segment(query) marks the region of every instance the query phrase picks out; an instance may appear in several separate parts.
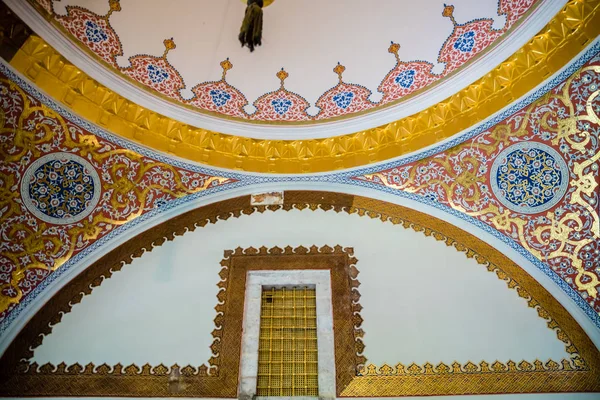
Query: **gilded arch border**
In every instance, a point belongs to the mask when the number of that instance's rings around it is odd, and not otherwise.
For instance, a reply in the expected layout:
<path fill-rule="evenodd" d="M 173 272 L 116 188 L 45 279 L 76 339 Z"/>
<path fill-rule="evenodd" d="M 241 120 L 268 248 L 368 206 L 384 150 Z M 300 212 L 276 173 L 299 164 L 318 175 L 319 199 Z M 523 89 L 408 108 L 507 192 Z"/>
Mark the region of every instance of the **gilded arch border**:
<path fill-rule="evenodd" d="M 368 367 L 357 371 L 356 376 L 338 388 L 338 396 L 349 397 L 511 393 L 556 392 L 600 392 L 600 354 L 587 335 L 558 301 L 528 274 L 500 252 L 476 237 L 452 225 L 415 210 L 378 200 L 338 193 L 311 191 L 287 191 L 283 206 L 252 206 L 248 195 L 215 203 L 187 212 L 142 233 L 108 253 L 77 276 L 62 289 L 34 316 L 11 344 L 0 360 L 0 395 L 20 396 L 45 395 L 155 396 L 160 397 L 194 396 L 201 397 L 231 397 L 230 393 L 221 392 L 222 387 L 237 380 L 237 371 L 223 371 L 217 376 L 211 376 L 207 370 L 182 369 L 179 373 L 192 378 L 186 390 L 173 392 L 168 367 L 119 367 L 118 375 L 102 367 L 66 367 L 62 370 L 64 384 L 57 386 L 56 373 L 40 369 L 32 372 L 22 360 L 30 358 L 33 353 L 32 349 L 40 345 L 43 338 L 71 307 L 123 266 L 150 249 L 187 232 L 222 219 L 258 212 L 281 210 L 306 209 L 342 212 L 379 219 L 403 226 L 443 241 L 493 271 L 532 306 L 563 342 L 572 357 L 570 362 L 554 363 L 511 363 L 496 365 L 468 363 L 447 368 L 428 364 L 422 365 Z M 75 393 L 69 391 L 70 387 L 87 388 L 85 392 Z"/>

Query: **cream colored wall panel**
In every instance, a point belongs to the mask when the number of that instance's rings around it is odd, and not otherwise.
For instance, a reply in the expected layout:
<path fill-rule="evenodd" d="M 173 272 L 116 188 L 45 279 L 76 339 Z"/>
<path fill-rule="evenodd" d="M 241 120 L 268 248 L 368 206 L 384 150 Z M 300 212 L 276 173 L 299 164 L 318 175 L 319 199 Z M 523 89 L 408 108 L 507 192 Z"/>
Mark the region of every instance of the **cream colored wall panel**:
<path fill-rule="evenodd" d="M 336 245 L 354 247 L 360 273 L 366 350 L 368 361 L 377 364 L 387 363 L 464 362 L 552 359 L 568 358 L 563 345 L 524 300 L 484 267 L 444 244 L 422 234 L 375 219 L 323 211 L 292 210 L 288 212 L 269 212 L 234 218 L 195 230 L 144 255 L 115 274 L 73 309 L 34 352 L 36 362 L 99 363 L 203 364 L 209 359 L 215 310 L 219 265 L 224 250 L 238 247 Z"/>

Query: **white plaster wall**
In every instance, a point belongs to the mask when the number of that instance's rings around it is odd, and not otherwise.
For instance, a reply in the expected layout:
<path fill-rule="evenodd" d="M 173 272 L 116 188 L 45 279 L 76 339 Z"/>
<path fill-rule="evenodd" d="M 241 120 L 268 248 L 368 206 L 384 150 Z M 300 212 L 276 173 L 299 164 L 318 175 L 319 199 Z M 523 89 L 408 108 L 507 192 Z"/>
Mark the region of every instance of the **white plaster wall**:
<path fill-rule="evenodd" d="M 442 243 L 416 232 L 375 219 L 331 212 L 294 210 L 289 212 L 270 212 L 234 218 L 191 232 L 144 255 L 105 282 L 72 310 L 34 353 L 36 362 L 123 363 L 202 364 L 209 358 L 219 267 L 225 249 L 254 246 L 344 245 L 354 247 L 360 272 L 366 351 L 369 361 L 378 364 L 389 363 L 473 361 L 559 359 L 565 356 L 564 348 L 533 309 L 527 307 L 526 302 L 482 266 Z"/>

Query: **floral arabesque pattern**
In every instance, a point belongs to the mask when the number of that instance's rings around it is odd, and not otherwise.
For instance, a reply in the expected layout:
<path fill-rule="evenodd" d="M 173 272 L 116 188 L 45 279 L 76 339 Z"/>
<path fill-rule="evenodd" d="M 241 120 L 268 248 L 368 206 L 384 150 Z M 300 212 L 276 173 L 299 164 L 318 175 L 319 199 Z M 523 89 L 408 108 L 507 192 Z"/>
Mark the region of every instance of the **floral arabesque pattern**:
<path fill-rule="evenodd" d="M 498 15 L 506 15 L 506 26 L 513 26 L 531 7 L 534 4 L 535 0 L 500 0 L 498 6 Z"/>
<path fill-rule="evenodd" d="M 226 75 L 228 70 L 234 67 L 228 59 L 220 63 L 223 72 L 221 80 L 214 82 L 208 82 L 197 85 L 192 90 L 195 96 L 189 104 L 225 115 L 234 117 L 245 118 L 247 114 L 244 109 L 248 102 L 245 96 L 238 90 L 226 82 Z"/>
<path fill-rule="evenodd" d="M 171 166 L 123 148 L 90 133 L 61 116 L 32 97 L 5 77 L 0 75 L 0 156 L 3 161 L 0 166 L 0 320 L 4 319 L 14 306 L 66 261 L 118 227 L 154 208 L 160 207 L 171 200 L 217 186 L 234 182 L 234 180 L 217 176 L 211 176 Z M 23 175 L 31 164 L 43 156 L 57 152 L 70 153 L 84 159 L 93 166 L 100 178 L 101 192 L 98 204 L 88 216 L 76 223 L 54 224 L 42 221 L 30 212 L 18 194 Z"/>
<path fill-rule="evenodd" d="M 54 10 L 53 9 L 53 0 L 36 0 L 36 3 L 44 10 L 48 13 L 51 14 L 53 14 Z"/>
<path fill-rule="evenodd" d="M 387 51 L 396 57 L 396 65 L 386 76 L 378 88 L 378 91 L 384 94 L 380 102 L 382 105 L 399 99 L 435 82 L 439 77 L 431 73 L 431 69 L 433 68 L 433 64 L 427 62 L 421 61 L 402 62 L 399 55 L 400 45 L 392 42 Z"/>
<path fill-rule="evenodd" d="M 320 110 L 315 119 L 326 119 L 335 117 L 350 113 L 357 113 L 372 108 L 374 103 L 369 100 L 371 91 L 362 86 L 343 82 L 342 75 L 345 70 L 345 66 L 339 64 L 332 70 L 339 76 L 339 84 L 328 91 L 317 100 L 316 105 Z"/>
<path fill-rule="evenodd" d="M 167 57 L 168 52 L 176 47 L 175 42 L 171 39 L 164 40 L 165 51 L 162 57 L 156 57 L 148 55 L 140 55 L 129 58 L 131 67 L 123 69 L 123 73 L 140 83 L 151 88 L 157 92 L 174 99 L 181 99 L 180 90 L 186 88 L 183 80 L 178 71 L 168 62 Z"/>
<path fill-rule="evenodd" d="M 301 96 L 284 88 L 284 81 L 290 75 L 283 69 L 275 75 L 280 79 L 280 89 L 266 94 L 257 99 L 253 104 L 256 108 L 256 112 L 252 115 L 252 119 L 264 121 L 304 121 L 312 118 L 305 112 L 311 105 Z"/>
<path fill-rule="evenodd" d="M 460 211 L 479 220 L 511 238 L 548 266 L 563 280 L 580 294 L 596 312 L 600 313 L 598 290 L 600 283 L 600 219 L 598 211 L 600 177 L 599 176 L 600 144 L 598 140 L 600 133 L 600 57 L 596 56 L 575 74 L 536 102 L 512 115 L 491 129 L 456 147 L 422 160 L 353 178 L 390 188 L 410 192 Z M 519 213 L 506 208 L 491 191 L 490 167 L 497 156 L 510 145 L 527 142 L 539 142 L 551 147 L 563 157 L 569 169 L 569 186 L 561 201 L 547 211 L 530 214 Z"/>
<path fill-rule="evenodd" d="M 504 33 L 504 30 L 495 30 L 492 27 L 494 21 L 490 19 L 481 19 L 468 22 L 464 24 L 458 24 L 453 16 L 454 6 L 448 4 L 444 9 L 442 15 L 450 19 L 454 25 L 454 30 L 442 46 L 438 58 L 438 62 L 445 63 L 445 68 L 441 75 L 446 76 L 470 60 L 491 44 L 500 36 Z"/>
<path fill-rule="evenodd" d="M 78 7 L 68 6 L 67 8 L 68 12 L 67 16 L 55 15 L 56 19 L 64 29 L 77 38 L 90 50 L 111 66 L 115 68 L 119 68 L 115 60 L 117 56 L 121 56 L 123 53 L 121 42 L 118 36 L 110 24 L 109 17 L 113 11 L 118 11 L 120 8 L 111 9 L 108 14 L 104 16 L 100 16 L 86 9 Z"/>
<path fill-rule="evenodd" d="M 175 47 L 172 39 L 172 46 L 160 57 L 148 55 L 138 55 L 130 57 L 130 66 L 119 67 L 114 59 L 123 54 L 118 35 L 110 25 L 109 20 L 111 13 L 120 10 L 120 0 L 109 0 L 110 9 L 107 15 L 99 16 L 84 8 L 68 6 L 66 16 L 54 14 L 50 0 L 28 0 L 40 5 L 51 15 L 60 26 L 80 41 L 83 45 L 124 75 L 172 100 L 191 106 L 203 112 L 246 120 L 291 123 L 306 121 L 323 121 L 330 118 L 337 118 L 367 111 L 399 100 L 440 80 L 478 55 L 512 27 L 534 4 L 536 0 L 498 0 L 498 15 L 506 15 L 506 24 L 500 29 L 492 29 L 493 19 L 478 19 L 460 24 L 453 17 L 454 6 L 445 6 L 443 15 L 450 18 L 454 27 L 447 39 L 440 47 L 438 59 L 431 62 L 421 60 L 401 61 L 398 53 L 399 45 L 395 44 L 396 64 L 384 77 L 377 90 L 382 93 L 381 101 L 370 101 L 371 91 L 360 84 L 341 83 L 324 92 L 314 104 L 318 109 L 314 115 L 305 112 L 311 105 L 303 96 L 284 90 L 266 93 L 253 102 L 256 110 L 251 112 L 244 110 L 250 103 L 241 91 L 227 83 L 224 75 L 221 80 L 202 82 L 191 87 L 193 98 L 182 98 L 181 90 L 189 87 L 175 67 L 167 61 L 167 52 Z M 443 64 L 444 70 L 437 74 L 430 72 L 435 62 Z"/>

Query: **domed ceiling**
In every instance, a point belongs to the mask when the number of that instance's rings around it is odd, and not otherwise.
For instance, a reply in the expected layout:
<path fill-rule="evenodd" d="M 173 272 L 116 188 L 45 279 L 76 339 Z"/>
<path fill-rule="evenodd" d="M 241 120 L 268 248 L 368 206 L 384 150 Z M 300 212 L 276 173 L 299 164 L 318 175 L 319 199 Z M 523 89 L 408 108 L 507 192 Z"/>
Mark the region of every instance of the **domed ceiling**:
<path fill-rule="evenodd" d="M 156 2 L 149 0 L 3 0 L 0 4 L 0 318 L 0 396 L 78 396 L 252 398 L 266 375 L 247 368 L 262 352 L 247 338 L 258 337 L 260 286 L 281 284 L 313 284 L 318 327 L 318 374 L 319 398 L 513 394 L 519 399 L 531 393 L 560 393 L 560 398 L 593 399 L 600 393 L 600 60 L 600 0 L 474 1 L 436 2 L 309 0 L 272 0 L 264 10 L 264 42 L 252 53 L 236 40 L 245 5 L 238 0 Z"/>
<path fill-rule="evenodd" d="M 66 0 L 60 1 L 32 0 L 38 9 L 71 43 L 68 51 L 49 40 L 68 59 L 103 84 L 127 98 L 164 115 L 199 127 L 248 137 L 297 139 L 333 136 L 370 128 L 402 118 L 435 104 L 480 78 L 521 47 L 550 20 L 563 5 L 564 1 L 520 0 L 458 0 L 448 5 L 440 0 L 429 0 L 418 2 L 379 0 L 366 3 L 356 0 L 332 1 L 306 0 L 299 2 L 279 0 L 264 8 L 263 45 L 252 52 L 240 46 L 238 35 L 246 4 L 238 0 L 218 1 L 182 0 L 168 6 L 163 2 L 143 0 Z M 294 125 L 294 130 L 282 130 L 282 125 Z M 327 129 L 313 126 L 326 123 Z"/>

